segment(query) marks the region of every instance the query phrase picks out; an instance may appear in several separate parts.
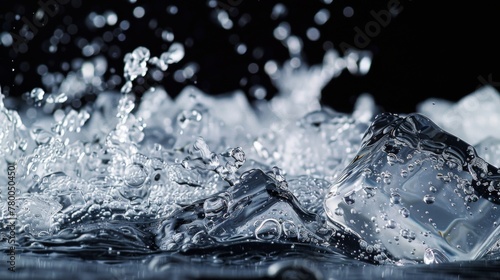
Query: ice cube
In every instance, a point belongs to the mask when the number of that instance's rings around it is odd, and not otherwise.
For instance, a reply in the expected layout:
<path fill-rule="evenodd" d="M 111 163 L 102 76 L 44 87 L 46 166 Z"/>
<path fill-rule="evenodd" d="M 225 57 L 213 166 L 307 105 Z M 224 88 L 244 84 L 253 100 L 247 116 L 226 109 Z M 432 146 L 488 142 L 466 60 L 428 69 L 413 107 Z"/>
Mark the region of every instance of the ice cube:
<path fill-rule="evenodd" d="M 334 226 L 355 233 L 370 246 L 384 247 L 394 259 L 423 261 L 429 249 L 451 261 L 458 260 L 474 260 L 480 258 L 498 239 L 499 228 L 496 226 L 500 219 L 498 212 L 500 181 L 499 170 L 478 157 L 473 147 L 456 137 L 444 131 L 427 118 L 419 114 L 411 114 L 404 118 L 391 114 L 380 114 L 375 120 L 363 138 L 363 142 L 358 154 L 333 185 L 325 200 L 325 210 Z"/>
<path fill-rule="evenodd" d="M 196 202 L 177 211 L 162 222 L 158 230 L 157 243 L 161 249 L 172 250 L 208 247 L 215 244 L 228 244 L 236 242 L 247 242 L 251 240 L 258 241 L 322 243 L 324 239 L 315 232 L 320 224 L 318 216 L 302 208 L 295 197 L 274 178 L 260 170 L 253 170 L 248 172 L 240 178 L 241 182 L 237 185 L 230 187 L 226 191 Z"/>

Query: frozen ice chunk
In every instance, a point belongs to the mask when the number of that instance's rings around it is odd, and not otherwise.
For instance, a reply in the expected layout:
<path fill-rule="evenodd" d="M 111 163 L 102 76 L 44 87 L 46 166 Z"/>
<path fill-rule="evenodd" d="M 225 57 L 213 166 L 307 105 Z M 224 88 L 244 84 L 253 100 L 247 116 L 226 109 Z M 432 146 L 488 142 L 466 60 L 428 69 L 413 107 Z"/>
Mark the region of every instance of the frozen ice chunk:
<path fill-rule="evenodd" d="M 500 217 L 497 209 L 499 202 L 500 179 L 499 170 L 478 157 L 473 147 L 456 137 L 444 131 L 427 118 L 419 114 L 411 114 L 404 118 L 389 114 L 380 114 L 375 120 L 365 135 L 358 154 L 333 185 L 325 200 L 325 210 L 333 225 L 358 235 L 367 245 L 385 248 L 394 259 L 412 260 L 429 262 L 431 255 L 439 256 L 438 260 L 472 260 L 482 257 L 498 239 Z"/>
<path fill-rule="evenodd" d="M 177 210 L 162 221 L 156 231 L 156 244 L 161 250 L 176 251 L 211 251 L 224 246 L 234 245 L 235 251 L 243 249 L 245 244 L 250 243 L 253 249 L 258 250 L 259 244 L 265 245 L 259 248 L 283 248 L 279 245 L 290 244 L 299 244 L 303 247 L 311 247 L 317 251 L 320 247 L 323 252 L 339 253 L 372 262 L 377 259 L 381 261 L 388 259 L 379 248 L 363 244 L 357 236 L 347 232 L 336 231 L 327 227 L 321 211 L 317 213 L 310 212 L 302 206 L 294 195 L 288 190 L 287 183 L 282 175 L 275 171 L 265 173 L 259 169 L 253 169 L 242 175 L 239 183 L 224 191 L 205 198 Z M 304 178 L 292 184 L 306 182 Z M 366 252 L 360 253 L 361 248 L 368 248 Z M 312 201 L 308 206 L 315 208 Z"/>
<path fill-rule="evenodd" d="M 324 242 L 323 238 L 315 233 L 320 224 L 318 216 L 309 212 L 301 207 L 296 198 L 276 179 L 260 170 L 252 170 L 242 176 L 240 184 L 230 187 L 226 191 L 196 202 L 177 211 L 161 223 L 157 237 L 157 243 L 162 250 L 173 250 L 208 247 L 215 244 L 229 244 L 235 242 L 261 241 L 272 242 L 297 242 L 320 243 Z"/>
<path fill-rule="evenodd" d="M 433 99 L 426 101 L 418 106 L 418 112 L 425 114 L 429 117 L 445 130 L 459 137 L 465 141 L 474 145 L 490 136 L 500 138 L 500 130 L 496 128 L 500 127 L 500 111 L 497 109 L 500 108 L 500 95 L 496 89 L 491 86 L 484 86 L 465 97 L 451 107 L 445 101 L 437 101 Z M 435 105 L 433 109 L 433 101 Z"/>

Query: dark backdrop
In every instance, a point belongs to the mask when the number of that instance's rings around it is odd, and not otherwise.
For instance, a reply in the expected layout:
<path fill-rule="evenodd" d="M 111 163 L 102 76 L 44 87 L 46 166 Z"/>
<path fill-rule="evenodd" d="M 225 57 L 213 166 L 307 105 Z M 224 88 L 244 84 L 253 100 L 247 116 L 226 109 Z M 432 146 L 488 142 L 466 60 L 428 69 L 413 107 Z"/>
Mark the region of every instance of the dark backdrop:
<path fill-rule="evenodd" d="M 384 110 L 399 113 L 414 112 L 416 104 L 430 97 L 438 97 L 456 101 L 484 84 L 500 85 L 499 58 L 499 18 L 493 1 L 468 3 L 455 1 L 425 1 L 412 0 L 372 1 L 334 0 L 329 4 L 319 1 L 283 1 L 288 11 L 277 19 L 271 19 L 271 13 L 277 1 L 228 0 L 206 1 L 120 1 L 60 0 L 66 2 L 56 14 L 49 16 L 45 26 L 41 27 L 27 43 L 27 53 L 15 53 L 11 47 L 0 46 L 0 83 L 6 94 L 18 96 L 41 84 L 36 65 L 45 64 L 49 71 L 61 71 L 61 63 L 83 55 L 76 42 L 80 36 L 90 41 L 107 31 L 116 29 L 118 25 L 95 30 L 87 27 L 85 20 L 91 11 L 101 14 L 108 10 L 116 12 L 119 20 L 128 19 L 131 27 L 125 32 L 126 39 L 120 42 L 117 38 L 105 43 L 100 53 L 108 57 L 109 67 L 121 73 L 123 66 L 123 55 L 141 44 L 157 55 L 169 47 L 157 29 L 169 28 L 175 35 L 175 41 L 186 44 L 186 55 L 180 64 L 172 66 L 171 73 L 190 62 L 196 62 L 200 67 L 194 78 L 181 83 L 175 81 L 171 74 L 162 81 L 169 93 L 175 95 L 187 84 L 195 84 L 205 92 L 217 94 L 241 88 L 248 92 L 253 85 L 264 85 L 270 98 L 276 91 L 263 69 L 265 62 L 271 59 L 281 62 L 289 58 L 288 52 L 282 44 L 273 37 L 273 30 L 281 21 L 289 22 L 293 34 L 304 39 L 304 60 L 310 64 L 319 63 L 323 57 L 325 47 L 332 46 L 341 52 L 342 43 L 373 52 L 373 63 L 368 75 L 358 76 L 345 72 L 326 86 L 323 92 L 323 102 L 339 111 L 351 112 L 356 97 L 363 93 L 370 93 Z M 31 19 L 39 6 L 35 1 L 20 1 L 0 0 L 0 23 L 3 31 L 18 34 L 23 24 L 22 16 Z M 47 52 L 48 42 L 58 27 L 67 30 L 72 23 L 79 29 L 66 43 L 60 43 L 56 53 Z M 225 30 L 216 22 L 214 10 L 209 3 L 227 11 L 234 24 L 233 29 Z M 330 12 L 330 19 L 323 25 L 317 25 L 313 20 L 315 13 L 324 8 Z M 318 41 L 308 40 L 305 34 L 309 27 L 317 27 L 321 35 Z M 133 16 L 133 8 L 143 6 L 147 14 L 139 20 Z M 235 42 L 244 43 L 249 51 L 242 55 L 235 53 Z M 400 13 L 387 19 L 388 4 Z M 249 63 L 256 63 L 260 69 L 255 73 L 248 73 Z M 172 4 L 179 10 L 173 15 L 166 12 Z M 241 26 L 237 22 L 246 19 L 248 24 Z M 350 18 L 343 13 L 349 14 L 350 8 L 354 11 Z M 241 85 L 241 78 L 246 78 L 247 84 Z M 358 35 L 360 29 L 366 35 Z"/>

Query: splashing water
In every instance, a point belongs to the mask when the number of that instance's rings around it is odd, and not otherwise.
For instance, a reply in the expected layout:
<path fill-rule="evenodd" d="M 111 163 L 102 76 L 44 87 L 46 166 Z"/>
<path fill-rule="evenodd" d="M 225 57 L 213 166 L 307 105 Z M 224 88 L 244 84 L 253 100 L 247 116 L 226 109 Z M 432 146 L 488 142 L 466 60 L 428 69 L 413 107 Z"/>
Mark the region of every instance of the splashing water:
<path fill-rule="evenodd" d="M 477 120 L 463 116 L 491 104 L 490 117 L 500 96 L 493 88 L 484 87 L 456 104 L 439 104 L 448 109 L 445 115 L 435 114 L 428 101 L 421 106 L 419 113 L 402 116 L 387 113 L 379 114 L 371 95 L 361 95 L 352 114 L 340 113 L 320 104 L 321 89 L 344 70 L 365 72 L 370 53 L 350 51 L 343 57 L 333 50 L 326 51 L 322 64 L 309 66 L 300 60 L 301 42 L 280 25 L 274 33 L 289 48 L 291 59 L 281 65 L 269 60 L 265 70 L 280 91 L 272 100 L 250 104 L 241 91 L 213 97 L 189 85 L 174 99 L 161 87 L 151 88 L 139 99 L 134 93 L 134 83 L 153 69 L 163 71 L 184 58 L 183 44 L 173 42 L 166 52 L 154 57 L 146 47 L 139 47 L 124 56 L 124 82 L 120 92 L 100 92 L 96 101 L 79 109 L 55 109 L 54 104 L 63 104 L 80 90 L 76 85 L 71 93 L 71 83 L 79 84 L 70 74 L 61 85 L 63 91 L 47 94 L 39 87 L 29 93 L 36 110 L 54 109 L 52 113 L 30 121 L 25 110 L 8 110 L 4 104 L 4 96 L 0 93 L 0 156 L 0 169 L 7 170 L 8 165 L 16 165 L 17 249 L 35 256 L 47 252 L 91 260 L 96 254 L 103 260 L 133 260 L 144 256 L 151 271 L 163 271 L 176 256 L 185 255 L 200 262 L 209 261 L 243 265 L 268 263 L 297 254 L 323 260 L 345 258 L 375 264 L 430 264 L 477 260 L 498 260 L 498 238 L 500 178 L 496 153 L 499 145 L 495 128 L 499 115 L 485 123 L 476 113 Z M 2 241 L 7 240 L 10 229 L 7 222 L 11 214 L 6 191 L 7 173 L 0 174 L 1 226 Z M 103 61 L 82 63 L 82 79 L 92 79 Z M 232 24 L 225 13 L 217 18 L 227 30 Z M 278 5 L 272 12 L 277 18 L 284 11 Z M 473 122 L 483 125 L 473 130 Z"/>
<path fill-rule="evenodd" d="M 52 123 L 40 120 L 26 128 L 17 112 L 6 109 L 2 102 L 2 150 L 6 159 L 2 164 L 17 162 L 20 246 L 30 249 L 68 247 L 76 239 L 90 247 L 99 246 L 94 240 L 106 235 L 117 250 L 142 251 L 183 251 L 207 249 L 229 244 L 256 243 L 302 244 L 376 263 L 392 263 L 399 261 L 435 262 L 478 259 L 495 250 L 497 241 L 498 170 L 478 157 L 473 147 L 443 131 L 424 116 L 417 114 L 401 117 L 388 114 L 378 115 L 371 124 L 372 116 L 353 118 L 376 110 L 369 96 L 362 96 L 353 115 L 338 113 L 326 107 L 286 111 L 304 102 L 314 104 L 320 94 L 299 95 L 297 87 L 283 88 L 284 94 L 298 95 L 291 98 L 278 97 L 257 113 L 237 92 L 226 97 L 211 97 L 193 88 L 186 88 L 174 101 L 160 88 L 145 94 L 135 112 L 134 96 L 130 92 L 134 79 L 148 72 L 148 63 L 164 69 L 182 58 L 182 47 L 173 44 L 163 59 L 151 58 L 148 48 L 140 47 L 125 56 L 125 85 L 118 101 L 110 94 L 100 94 L 93 107 L 85 107 L 79 111 L 69 110 Z M 292 70 L 286 65 L 275 72 L 283 86 L 291 79 L 324 78 L 301 91 L 318 92 L 331 76 L 336 59 L 343 59 L 328 52 L 325 65 Z M 115 102 L 114 114 L 99 110 L 99 106 Z M 35 88 L 31 94 L 38 100 L 43 100 L 43 91 Z M 7 217 L 8 205 L 3 204 L 2 214 Z M 117 238 L 126 238 L 130 243 L 121 244 Z"/>

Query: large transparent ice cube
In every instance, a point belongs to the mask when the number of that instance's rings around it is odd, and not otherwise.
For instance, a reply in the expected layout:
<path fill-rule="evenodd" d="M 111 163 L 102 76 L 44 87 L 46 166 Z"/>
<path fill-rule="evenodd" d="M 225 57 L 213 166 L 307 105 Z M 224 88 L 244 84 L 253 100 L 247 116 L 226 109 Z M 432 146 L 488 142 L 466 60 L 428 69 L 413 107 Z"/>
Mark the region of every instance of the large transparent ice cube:
<path fill-rule="evenodd" d="M 358 235 L 365 248 L 384 248 L 395 260 L 406 260 L 423 261 L 427 263 L 461 260 L 474 260 L 485 254 L 498 238 L 500 217 L 498 211 L 500 180 L 499 170 L 478 157 L 473 147 L 455 136 L 444 131 L 427 118 L 419 114 L 411 114 L 403 118 L 393 114 L 385 113 L 377 116 L 365 135 L 360 149 L 357 155 L 335 182 L 325 200 L 325 210 L 333 225 Z"/>

